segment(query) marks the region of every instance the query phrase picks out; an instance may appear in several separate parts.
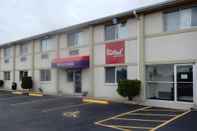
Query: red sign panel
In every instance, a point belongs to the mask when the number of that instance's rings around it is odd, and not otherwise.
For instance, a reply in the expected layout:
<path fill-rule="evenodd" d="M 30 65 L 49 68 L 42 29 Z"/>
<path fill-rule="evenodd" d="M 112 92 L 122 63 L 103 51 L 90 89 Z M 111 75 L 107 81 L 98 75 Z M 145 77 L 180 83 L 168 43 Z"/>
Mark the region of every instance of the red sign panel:
<path fill-rule="evenodd" d="M 125 63 L 125 42 L 123 41 L 117 41 L 119 42 L 115 42 L 106 44 L 106 53 L 105 51 L 106 55 L 106 64 L 118 64 Z"/>

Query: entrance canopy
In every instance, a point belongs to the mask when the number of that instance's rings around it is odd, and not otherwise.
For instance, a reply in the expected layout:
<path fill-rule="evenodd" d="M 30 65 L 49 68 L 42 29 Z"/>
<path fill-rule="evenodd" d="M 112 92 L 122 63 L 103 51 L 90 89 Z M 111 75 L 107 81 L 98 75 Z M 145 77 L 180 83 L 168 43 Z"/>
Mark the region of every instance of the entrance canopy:
<path fill-rule="evenodd" d="M 89 68 L 89 56 L 68 56 L 70 57 L 60 58 L 54 59 L 52 62 L 52 67 L 57 68 L 72 69 L 80 69 Z"/>

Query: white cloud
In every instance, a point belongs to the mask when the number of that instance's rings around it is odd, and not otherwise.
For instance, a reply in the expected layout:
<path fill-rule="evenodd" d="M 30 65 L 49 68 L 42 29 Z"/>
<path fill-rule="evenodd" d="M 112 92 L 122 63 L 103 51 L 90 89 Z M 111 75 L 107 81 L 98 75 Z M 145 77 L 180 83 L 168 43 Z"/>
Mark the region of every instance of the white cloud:
<path fill-rule="evenodd" d="M 114 14 L 121 12 L 127 11 L 140 6 L 143 6 L 166 0 L 1 0 L 0 3 L 0 43 L 11 41 L 25 37 L 56 29 L 61 28 L 81 22 L 98 18 Z"/>

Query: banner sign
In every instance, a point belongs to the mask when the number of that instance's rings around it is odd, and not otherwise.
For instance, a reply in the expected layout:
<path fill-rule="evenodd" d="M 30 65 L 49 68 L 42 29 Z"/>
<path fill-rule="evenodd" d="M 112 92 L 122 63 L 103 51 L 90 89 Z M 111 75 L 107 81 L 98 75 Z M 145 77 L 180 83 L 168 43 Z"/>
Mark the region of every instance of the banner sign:
<path fill-rule="evenodd" d="M 106 60 L 106 64 L 121 64 L 125 63 L 125 41 L 117 41 L 119 42 L 107 43 L 105 49 Z"/>

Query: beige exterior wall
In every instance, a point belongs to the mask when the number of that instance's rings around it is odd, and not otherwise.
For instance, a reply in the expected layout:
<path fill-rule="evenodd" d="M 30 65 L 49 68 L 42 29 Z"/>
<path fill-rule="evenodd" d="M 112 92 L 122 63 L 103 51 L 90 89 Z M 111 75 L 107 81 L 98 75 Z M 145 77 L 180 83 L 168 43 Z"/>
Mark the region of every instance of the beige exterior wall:
<path fill-rule="evenodd" d="M 94 85 L 95 91 L 95 97 L 108 98 L 110 98 L 116 100 L 121 100 L 125 99 L 120 96 L 119 95 L 116 90 L 117 88 L 117 84 L 111 84 L 105 83 L 105 67 L 108 66 L 116 66 L 114 67 L 122 66 L 120 65 L 106 65 L 105 62 L 105 46 L 107 43 L 123 40 L 125 41 L 125 64 L 123 64 L 121 65 L 127 67 L 128 79 L 137 79 L 137 74 L 138 74 L 137 70 L 138 66 L 137 37 L 137 20 L 135 19 L 129 19 L 127 22 L 126 26 L 128 30 L 128 37 L 126 38 L 115 40 L 109 41 L 105 41 L 104 38 L 104 26 L 96 26 L 94 29 L 94 38 L 95 42 L 94 51 L 94 71 L 95 77 L 94 75 L 95 81 Z"/>

